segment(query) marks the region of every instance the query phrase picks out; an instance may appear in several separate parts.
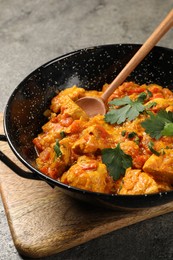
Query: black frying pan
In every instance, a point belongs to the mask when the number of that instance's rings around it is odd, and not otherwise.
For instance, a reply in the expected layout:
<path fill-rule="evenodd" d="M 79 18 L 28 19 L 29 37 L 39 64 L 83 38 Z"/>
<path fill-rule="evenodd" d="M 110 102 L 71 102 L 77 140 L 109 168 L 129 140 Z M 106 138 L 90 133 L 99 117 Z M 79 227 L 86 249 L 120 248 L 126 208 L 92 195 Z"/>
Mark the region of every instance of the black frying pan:
<path fill-rule="evenodd" d="M 36 155 L 32 140 L 41 131 L 41 127 L 45 122 L 45 118 L 42 113 L 50 106 L 50 101 L 56 93 L 75 84 L 86 89 L 95 89 L 100 90 L 104 83 L 110 83 L 132 57 L 141 45 L 131 44 L 117 44 L 113 45 L 107 45 L 88 48 L 70 53 L 57 58 L 43 65 L 34 71 L 21 82 L 14 91 L 8 101 L 4 115 L 4 126 L 5 136 L 1 135 L 1 140 L 8 141 L 11 148 L 20 161 L 28 168 L 30 172 L 26 172 L 20 169 L 0 151 L 0 159 L 19 175 L 26 178 L 45 181 L 53 187 L 57 186 L 64 192 L 78 199 L 93 203 L 99 206 L 103 206 L 111 208 L 133 209 L 138 208 L 149 207 L 163 204 L 173 200 L 173 191 L 149 195 L 111 195 L 91 192 L 68 186 L 50 178 L 41 173 L 37 168 L 35 161 Z M 164 87 L 173 88 L 173 50 L 161 47 L 154 47 L 150 53 L 127 79 L 129 81 L 134 81 L 139 84 L 148 83 L 155 83 Z"/>

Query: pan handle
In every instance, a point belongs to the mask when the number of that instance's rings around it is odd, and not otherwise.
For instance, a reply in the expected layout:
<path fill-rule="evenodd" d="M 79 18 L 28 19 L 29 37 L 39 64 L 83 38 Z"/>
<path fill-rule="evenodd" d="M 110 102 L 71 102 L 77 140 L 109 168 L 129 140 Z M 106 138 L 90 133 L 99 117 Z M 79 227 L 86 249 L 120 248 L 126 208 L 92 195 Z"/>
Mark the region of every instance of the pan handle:
<path fill-rule="evenodd" d="M 18 175 L 21 177 L 29 179 L 40 180 L 42 180 L 35 174 L 31 174 L 33 173 L 29 172 L 23 170 L 18 166 L 10 159 L 1 151 L 0 152 L 0 160 L 13 171 Z"/>
<path fill-rule="evenodd" d="M 42 179 L 36 174 L 31 173 L 33 172 L 28 172 L 22 169 L 18 166 L 10 159 L 0 150 L 0 161 L 1 161 L 13 171 L 18 175 L 21 177 L 28 179 L 37 180 L 41 181 Z M 5 135 L 0 134 L 0 141 L 7 141 L 7 139 Z M 55 186 L 53 185 L 48 182 L 47 183 L 53 188 Z"/>
<path fill-rule="evenodd" d="M 7 139 L 5 135 L 0 134 L 0 141 L 7 141 Z"/>

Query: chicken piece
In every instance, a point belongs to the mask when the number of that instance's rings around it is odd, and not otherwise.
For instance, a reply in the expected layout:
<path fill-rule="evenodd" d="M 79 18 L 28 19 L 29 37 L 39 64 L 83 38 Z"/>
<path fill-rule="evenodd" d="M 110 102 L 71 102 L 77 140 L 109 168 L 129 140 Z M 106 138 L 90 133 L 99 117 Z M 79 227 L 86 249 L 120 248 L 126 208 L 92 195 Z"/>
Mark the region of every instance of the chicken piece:
<path fill-rule="evenodd" d="M 153 177 L 149 174 L 145 172 L 140 171 L 142 170 L 128 168 L 126 171 L 125 175 L 122 180 L 122 184 L 118 194 L 125 195 L 131 195 L 148 194 L 155 193 L 163 191 L 168 191 L 172 189 L 171 185 L 168 184 L 164 182 L 159 182 L 155 181 Z"/>
<path fill-rule="evenodd" d="M 163 136 L 157 140 L 154 141 L 154 150 L 159 151 L 163 151 L 163 150 L 168 148 L 169 146 L 169 149 L 173 149 L 173 136 Z"/>
<path fill-rule="evenodd" d="M 43 131 L 43 132 L 37 136 L 37 137 L 33 139 L 33 142 L 36 147 L 40 152 L 46 148 L 46 147 L 50 147 L 55 141 L 57 139 L 61 139 L 61 132 L 63 132 L 65 128 L 61 127 L 63 126 L 58 123 L 60 122 L 53 122 L 49 121 L 42 127 Z"/>
<path fill-rule="evenodd" d="M 69 116 L 74 120 L 82 118 L 86 120 L 88 119 L 88 115 L 85 112 L 85 111 L 80 108 L 70 97 L 67 96 L 63 98 L 63 103 L 61 107 L 61 114 L 64 116 L 69 117 Z"/>
<path fill-rule="evenodd" d="M 76 135 L 71 135 L 66 137 L 59 141 L 61 153 L 62 153 L 62 158 L 66 165 L 71 165 L 76 161 L 79 156 L 75 154 L 73 150 L 72 149 L 73 144 L 78 137 L 77 133 Z"/>
<path fill-rule="evenodd" d="M 49 144 L 49 147 L 47 147 L 42 151 L 40 151 L 39 156 L 37 159 L 37 164 L 40 170 L 55 179 L 62 175 L 63 172 L 71 165 L 77 160 L 78 156 L 74 154 L 74 153 L 71 148 L 72 145 L 74 141 L 79 136 L 75 135 L 72 135 L 59 140 L 57 138 L 58 144 L 56 143 Z M 55 146 L 58 146 L 58 151 L 59 149 L 60 154 L 56 152 Z"/>
<path fill-rule="evenodd" d="M 165 99 L 170 99 L 171 98 L 172 100 L 173 96 L 173 93 L 170 89 L 166 88 L 162 88 L 162 91 Z"/>
<path fill-rule="evenodd" d="M 133 141 L 127 140 L 126 141 L 121 143 L 120 146 L 121 148 L 124 152 L 125 153 L 129 155 L 133 158 L 134 158 L 139 155 L 140 151 L 140 150 L 139 146 Z"/>
<path fill-rule="evenodd" d="M 152 99 L 144 105 L 147 106 L 154 102 L 157 104 L 150 109 L 153 111 L 159 111 L 161 109 L 166 109 L 168 107 L 173 105 L 173 98 L 168 99 L 162 98 L 156 98 Z"/>
<path fill-rule="evenodd" d="M 168 97 L 168 99 L 173 98 L 173 94 L 172 91 L 167 88 L 163 88 L 163 87 L 156 84 L 150 84 L 148 85 L 148 89 L 151 93 L 152 91 L 152 96 L 150 98 L 151 100 L 157 98 L 163 98 L 167 99 Z"/>
<path fill-rule="evenodd" d="M 80 125 L 82 126 L 87 119 L 88 121 L 88 117 L 86 113 L 68 97 L 64 98 L 65 105 L 63 105 L 62 109 L 62 113 L 58 115 L 59 116 L 53 118 L 49 121 L 42 127 L 43 131 L 43 133 L 39 134 L 33 141 L 33 142 L 39 150 L 40 151 L 54 143 L 56 139 L 61 139 L 61 134 L 64 130 L 64 132 L 68 132 L 68 127 L 76 120 L 80 120 Z M 77 128 L 76 131 L 77 133 Z"/>
<path fill-rule="evenodd" d="M 102 163 L 94 159 L 87 156 L 80 156 L 78 160 L 76 164 L 75 164 L 66 172 L 61 176 L 60 181 L 68 185 L 73 186 L 78 188 L 95 192 L 98 192 L 109 193 L 113 185 L 113 181 L 111 177 L 109 176 L 108 175 L 107 170 L 105 164 Z"/>
<path fill-rule="evenodd" d="M 61 106 L 64 102 L 64 98 L 67 96 L 71 98 L 74 102 L 75 101 L 79 98 L 83 96 L 84 96 L 85 91 L 86 90 L 82 88 L 78 88 L 75 84 L 73 87 L 69 88 L 66 89 L 62 91 L 52 99 L 51 106 L 52 107 L 50 107 L 52 111 L 56 113 L 59 112 Z"/>
<path fill-rule="evenodd" d="M 132 121 L 128 121 L 124 122 L 123 127 L 122 125 L 122 130 L 120 131 L 124 130 L 128 132 L 128 133 L 133 132 L 137 133 L 138 136 L 143 136 L 143 129 L 141 125 L 141 122 L 147 118 L 145 116 L 141 114 L 142 115 L 140 115 L 135 119 Z M 120 125 L 119 128 L 121 127 Z"/>
<path fill-rule="evenodd" d="M 152 154 L 148 160 L 145 163 L 143 167 L 143 169 L 144 171 L 149 173 L 156 179 L 162 181 L 166 181 L 172 184 L 173 184 L 173 150 L 171 149 L 165 149 L 163 154 L 162 154 L 159 156 L 154 155 L 156 154 Z"/>
<path fill-rule="evenodd" d="M 81 154 L 94 153 L 99 150 L 109 147 L 112 141 L 111 136 L 101 125 L 92 125 L 94 126 L 90 126 L 83 131 L 81 137 L 76 141 L 72 147 L 73 150 L 77 153 Z"/>
<path fill-rule="evenodd" d="M 36 159 L 37 165 L 40 171 L 45 174 L 53 178 L 53 179 L 57 179 L 65 170 L 66 169 L 66 165 L 65 161 L 60 158 L 61 157 L 56 157 L 56 155 L 54 149 L 48 147 L 45 149 L 40 153 L 38 158 Z"/>

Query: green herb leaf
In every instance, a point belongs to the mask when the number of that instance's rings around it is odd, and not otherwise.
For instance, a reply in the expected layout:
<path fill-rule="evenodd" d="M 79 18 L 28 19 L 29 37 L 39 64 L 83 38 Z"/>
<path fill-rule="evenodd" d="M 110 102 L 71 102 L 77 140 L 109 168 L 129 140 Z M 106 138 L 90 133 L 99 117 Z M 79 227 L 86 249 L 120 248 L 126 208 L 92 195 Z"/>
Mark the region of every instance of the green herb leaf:
<path fill-rule="evenodd" d="M 147 98 L 147 94 L 145 92 L 141 92 L 143 93 L 140 93 L 137 99 L 138 102 L 142 102 L 143 104 L 144 100 L 148 99 Z"/>
<path fill-rule="evenodd" d="M 117 109 L 111 109 L 105 116 L 105 121 L 111 124 L 117 123 L 118 124 L 124 123 L 126 119 L 130 121 L 134 120 L 137 116 L 138 118 L 139 113 L 143 112 L 145 109 L 144 105 L 141 103 L 146 99 L 147 95 L 145 92 L 142 92 L 135 101 L 132 101 L 128 96 L 122 97 L 124 98 L 116 99 L 113 100 L 108 104 L 118 106 L 123 106 Z"/>
<path fill-rule="evenodd" d="M 103 162 L 106 166 L 110 175 L 111 176 L 112 176 L 114 180 L 118 180 L 121 176 L 124 176 L 126 169 L 132 166 L 132 159 L 130 155 L 125 154 L 121 148 L 119 142 L 118 145 L 117 144 L 116 148 L 111 148 L 103 149 L 102 152 L 102 160 Z"/>
<path fill-rule="evenodd" d="M 151 140 L 148 144 L 148 147 L 152 153 L 158 156 L 160 155 L 160 153 L 156 151 L 153 147 L 154 147 L 154 144 Z"/>
<path fill-rule="evenodd" d="M 163 130 L 161 132 L 162 135 L 165 136 L 173 136 L 173 123 L 166 123 Z"/>
<path fill-rule="evenodd" d="M 130 105 L 125 105 L 127 106 L 118 109 L 114 109 L 109 111 L 105 116 L 105 121 L 111 124 L 118 123 L 116 124 L 120 124 L 122 123 L 126 120 L 127 116 L 127 113 L 130 109 Z"/>
<path fill-rule="evenodd" d="M 173 136 L 173 112 L 168 111 L 168 112 L 164 110 L 161 110 L 155 115 L 151 113 L 150 114 L 150 118 L 147 119 L 141 123 L 142 127 L 144 128 L 146 133 L 147 133 L 153 138 L 157 139 L 157 140 L 162 136 Z"/>
<path fill-rule="evenodd" d="M 129 97 L 130 96 L 125 96 L 125 97 L 118 99 L 114 99 L 108 103 L 111 105 L 122 106 L 123 105 L 130 104 L 131 100 Z"/>
<path fill-rule="evenodd" d="M 55 152 L 57 157 L 61 157 L 62 155 L 62 151 L 61 153 L 59 141 L 60 140 L 56 140 L 56 145 L 55 143 L 54 150 Z"/>

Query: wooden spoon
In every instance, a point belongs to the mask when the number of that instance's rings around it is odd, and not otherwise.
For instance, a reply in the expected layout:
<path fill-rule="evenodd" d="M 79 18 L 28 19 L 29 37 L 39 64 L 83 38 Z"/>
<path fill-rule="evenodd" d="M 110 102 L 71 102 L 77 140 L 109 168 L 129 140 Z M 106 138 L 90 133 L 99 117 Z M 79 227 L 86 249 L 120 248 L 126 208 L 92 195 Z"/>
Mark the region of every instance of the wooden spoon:
<path fill-rule="evenodd" d="M 126 65 L 123 69 L 112 82 L 107 89 L 100 98 L 91 97 L 89 96 L 81 98 L 76 102 L 88 115 L 88 116 L 92 117 L 98 114 L 103 114 L 103 116 L 106 112 L 106 108 L 105 104 L 110 95 L 114 92 L 117 87 L 123 83 L 123 82 L 127 77 L 137 66 L 144 58 L 150 51 L 155 45 L 173 25 L 173 9 L 172 9 L 165 18 L 146 41 L 140 48 L 132 58 Z"/>

